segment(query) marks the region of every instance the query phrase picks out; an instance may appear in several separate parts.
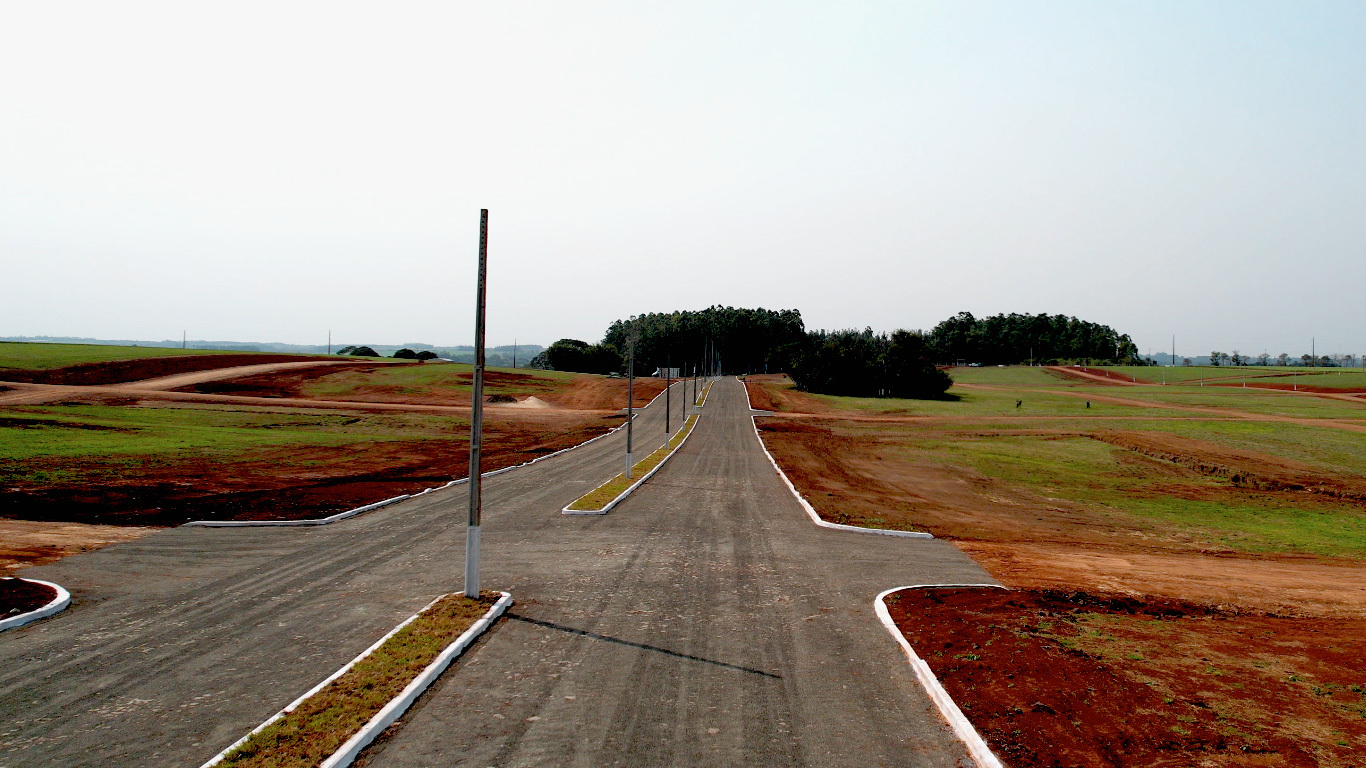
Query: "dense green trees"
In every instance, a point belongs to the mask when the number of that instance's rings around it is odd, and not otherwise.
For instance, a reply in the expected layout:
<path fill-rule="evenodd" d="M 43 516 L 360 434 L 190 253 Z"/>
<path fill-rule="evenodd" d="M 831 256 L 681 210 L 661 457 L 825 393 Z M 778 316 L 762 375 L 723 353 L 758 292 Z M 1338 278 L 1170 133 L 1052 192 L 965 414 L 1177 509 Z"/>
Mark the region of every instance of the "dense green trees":
<path fill-rule="evenodd" d="M 735 308 L 716 305 L 703 310 L 645 314 L 613 322 L 608 329 L 603 342 L 625 357 L 630 337 L 635 334 L 635 361 L 637 374 L 649 373 L 668 364 L 691 371 L 694 364 L 702 369 L 709 349 L 712 358 L 718 360 L 724 373 L 762 372 L 771 366 L 777 371 L 788 358 L 787 352 L 803 343 L 805 335 L 804 325 L 799 311 Z"/>
<path fill-rule="evenodd" d="M 825 394 L 872 397 L 931 398 L 942 396 L 952 384 L 950 377 L 932 363 L 925 337 L 919 332 L 898 330 L 889 335 L 875 333 L 868 327 L 864 330 L 817 331 L 810 333 L 804 345 L 791 362 L 788 371 L 799 389 Z"/>
<path fill-rule="evenodd" d="M 560 339 L 533 358 L 528 367 L 532 368 L 602 374 L 614 373 L 622 370 L 623 361 L 614 348 L 604 345 L 591 345 L 583 341 L 574 339 Z"/>
<path fill-rule="evenodd" d="M 1080 362 L 1138 364 L 1138 351 L 1128 334 L 1120 334 L 1110 327 L 1062 315 L 1001 314 L 979 319 L 965 311 L 934 326 L 926 338 L 934 360 L 949 365 L 960 360 L 990 365 L 1036 362 Z"/>

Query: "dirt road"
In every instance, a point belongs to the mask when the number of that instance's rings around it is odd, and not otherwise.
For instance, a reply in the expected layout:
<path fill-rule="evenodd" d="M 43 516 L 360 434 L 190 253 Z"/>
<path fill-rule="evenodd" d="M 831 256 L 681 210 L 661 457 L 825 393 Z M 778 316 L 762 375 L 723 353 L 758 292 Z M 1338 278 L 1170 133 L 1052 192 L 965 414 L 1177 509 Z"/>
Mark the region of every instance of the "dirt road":
<path fill-rule="evenodd" d="M 374 754 L 372 765 L 694 764 L 795 765 L 953 765 L 965 758 L 871 610 L 873 596 L 885 587 L 927 581 L 987 580 L 986 574 L 948 544 L 827 531 L 811 525 L 771 469 L 752 430 L 742 386 L 728 379 L 716 387 L 697 431 L 671 463 L 605 519 L 562 516 L 558 509 L 619 470 L 623 433 L 485 483 L 484 582 L 518 596 L 511 614 L 424 699 L 397 736 Z M 0 765 L 198 764 L 240 736 L 435 596 L 461 587 L 465 490 L 454 489 L 319 529 L 172 529 L 24 572 L 71 588 L 76 602 L 63 616 L 0 636 Z M 642 453 L 664 441 L 659 401 L 636 422 L 636 451 Z"/>

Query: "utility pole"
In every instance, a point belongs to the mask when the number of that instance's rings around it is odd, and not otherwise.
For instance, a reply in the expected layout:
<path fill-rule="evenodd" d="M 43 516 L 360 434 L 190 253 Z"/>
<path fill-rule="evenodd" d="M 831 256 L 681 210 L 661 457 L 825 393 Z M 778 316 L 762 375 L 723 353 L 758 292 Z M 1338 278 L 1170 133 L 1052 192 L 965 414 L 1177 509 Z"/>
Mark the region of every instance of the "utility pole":
<path fill-rule="evenodd" d="M 332 352 L 331 332 L 329 328 L 328 335 L 327 353 L 329 356 Z"/>
<path fill-rule="evenodd" d="M 467 531 L 465 572 L 465 597 L 472 599 L 479 598 L 479 555 L 481 512 L 481 471 L 483 374 L 485 359 L 485 313 L 488 213 L 488 209 L 481 209 L 476 296 L 475 341 L 475 361 L 472 379 L 473 384 L 471 430 L 469 460 L 469 501 Z"/>
<path fill-rule="evenodd" d="M 633 413 L 634 345 L 635 341 L 633 336 L 628 335 L 628 394 L 626 436 L 626 463 L 625 476 L 628 480 L 632 478 L 632 437 Z"/>
<path fill-rule="evenodd" d="M 670 432 L 671 402 L 670 398 L 671 380 L 670 356 L 666 355 L 666 364 L 665 368 L 666 374 L 666 388 L 665 429 L 666 437 Z"/>
<path fill-rule="evenodd" d="M 512 368 L 515 369 L 517 368 L 517 355 L 518 347 L 516 338 L 514 338 L 514 348 L 512 362 Z"/>
<path fill-rule="evenodd" d="M 182 349 L 186 349 L 187 339 L 187 331 L 183 330 L 182 333 Z"/>
<path fill-rule="evenodd" d="M 680 371 L 681 375 L 681 383 L 683 384 L 681 402 L 682 407 L 680 417 L 680 429 L 686 423 L 687 415 L 687 401 L 688 387 L 686 362 Z M 1366 354 L 1362 356 L 1366 359 Z"/>

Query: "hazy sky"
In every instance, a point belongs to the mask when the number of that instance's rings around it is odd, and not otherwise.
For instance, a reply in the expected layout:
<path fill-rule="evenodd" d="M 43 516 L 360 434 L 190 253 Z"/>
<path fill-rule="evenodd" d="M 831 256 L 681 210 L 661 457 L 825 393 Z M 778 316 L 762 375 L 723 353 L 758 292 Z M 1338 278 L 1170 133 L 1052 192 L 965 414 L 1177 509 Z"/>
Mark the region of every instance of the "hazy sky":
<path fill-rule="evenodd" d="M 489 344 L 599 338 L 610 320 L 636 313 L 723 305 L 800 308 L 809 327 L 927 327 L 958 311 L 1071 313 L 1131 333 L 1143 351 L 1166 349 L 1174 332 L 1180 353 L 1290 351 L 1366 353 L 1366 3 L 678 3 L 33 3 L 0 4 L 0 335 L 193 338 L 324 343 L 328 329 L 344 343 L 470 342 L 479 208 L 491 208 Z"/>

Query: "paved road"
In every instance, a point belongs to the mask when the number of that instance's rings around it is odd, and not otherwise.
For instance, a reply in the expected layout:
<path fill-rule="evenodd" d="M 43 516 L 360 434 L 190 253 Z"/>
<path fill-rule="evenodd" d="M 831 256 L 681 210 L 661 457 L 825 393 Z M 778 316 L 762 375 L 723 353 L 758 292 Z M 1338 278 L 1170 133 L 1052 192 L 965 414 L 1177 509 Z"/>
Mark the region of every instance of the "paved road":
<path fill-rule="evenodd" d="M 485 483 L 485 584 L 510 589 L 519 600 L 508 618 L 422 701 L 395 739 L 372 751 L 374 765 L 688 764 L 951 765 L 964 758 L 872 613 L 872 597 L 884 587 L 923 581 L 983 580 L 984 573 L 947 544 L 825 531 L 810 525 L 767 464 L 752 433 L 742 386 L 730 379 L 719 383 L 693 438 L 668 466 L 605 519 L 561 516 L 560 507 L 619 469 L 622 433 Z M 437 594 L 461 587 L 464 492 L 455 488 L 334 525 L 315 529 L 175 529 L 24 572 L 65 584 L 77 597 L 74 607 L 54 620 L 0 634 L 0 766 L 197 765 L 302 692 Z M 636 422 L 638 452 L 663 441 L 661 399 Z"/>

